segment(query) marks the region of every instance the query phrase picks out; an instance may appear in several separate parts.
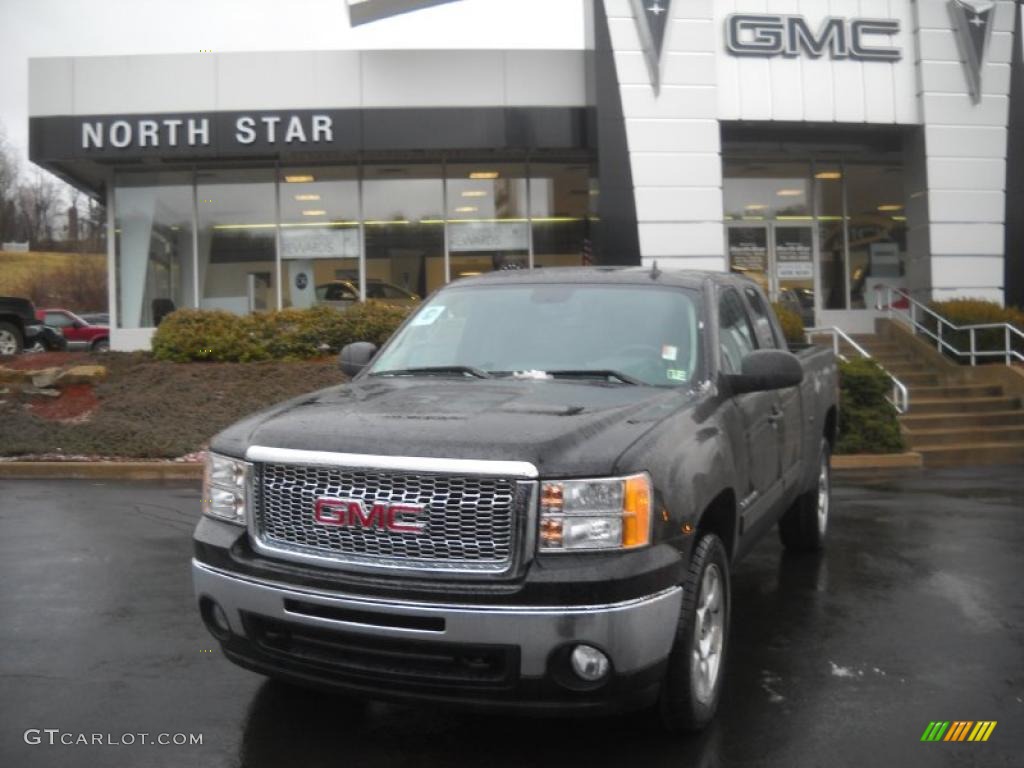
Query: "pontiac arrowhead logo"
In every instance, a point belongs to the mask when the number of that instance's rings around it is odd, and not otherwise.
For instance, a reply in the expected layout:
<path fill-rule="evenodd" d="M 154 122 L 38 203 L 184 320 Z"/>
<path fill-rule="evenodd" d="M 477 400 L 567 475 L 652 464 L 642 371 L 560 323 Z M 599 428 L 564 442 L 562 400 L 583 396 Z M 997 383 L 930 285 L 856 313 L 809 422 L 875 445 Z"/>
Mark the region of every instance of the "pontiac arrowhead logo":
<path fill-rule="evenodd" d="M 654 89 L 658 91 L 660 83 L 660 63 L 662 50 L 670 13 L 671 0 L 631 0 L 635 19 L 638 25 L 638 30 Z"/>
<path fill-rule="evenodd" d="M 974 103 L 980 103 L 982 94 L 981 87 L 982 71 L 991 34 L 995 3 L 990 0 L 950 0 L 949 9 L 956 27 L 958 39 L 963 57 L 970 94 Z"/>

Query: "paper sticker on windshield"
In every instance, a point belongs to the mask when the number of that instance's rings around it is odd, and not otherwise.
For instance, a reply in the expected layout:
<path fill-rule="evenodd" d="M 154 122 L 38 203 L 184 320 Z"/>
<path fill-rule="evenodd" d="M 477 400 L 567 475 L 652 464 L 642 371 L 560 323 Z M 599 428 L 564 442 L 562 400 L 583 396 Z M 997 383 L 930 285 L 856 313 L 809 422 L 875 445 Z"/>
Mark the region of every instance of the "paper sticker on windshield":
<path fill-rule="evenodd" d="M 686 382 L 688 379 L 687 371 L 683 369 L 667 369 L 666 375 L 669 380 L 682 382 Z"/>
<path fill-rule="evenodd" d="M 423 326 L 432 325 L 444 312 L 446 308 L 443 306 L 431 306 L 420 312 L 413 320 L 411 325 L 416 326 Z"/>
<path fill-rule="evenodd" d="M 663 360 L 670 361 L 676 361 L 678 353 L 678 350 L 676 346 L 668 345 L 663 345 L 661 349 L 661 356 Z"/>

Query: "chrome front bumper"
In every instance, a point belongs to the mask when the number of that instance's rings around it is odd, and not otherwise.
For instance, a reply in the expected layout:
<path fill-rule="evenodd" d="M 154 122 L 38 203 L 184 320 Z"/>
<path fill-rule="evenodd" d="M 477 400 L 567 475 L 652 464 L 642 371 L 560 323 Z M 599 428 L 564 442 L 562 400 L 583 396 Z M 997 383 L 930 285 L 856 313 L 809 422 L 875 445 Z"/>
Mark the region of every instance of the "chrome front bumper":
<path fill-rule="evenodd" d="M 567 644 L 583 642 L 599 648 L 610 656 L 616 674 L 627 674 L 646 669 L 667 659 L 674 639 L 681 607 L 682 589 L 677 586 L 643 598 L 605 605 L 560 606 L 460 605 L 372 599 L 298 588 L 235 575 L 192 560 L 193 580 L 197 599 L 209 598 L 222 606 L 234 635 L 245 636 L 242 613 L 324 629 L 377 637 L 473 644 L 516 645 L 520 651 L 519 676 L 537 678 L 544 677 L 552 651 Z M 317 617 L 287 610 L 286 600 L 350 611 L 361 618 L 358 622 Z M 444 627 L 438 630 L 386 626 L 391 622 Z M 389 621 L 389 617 L 411 617 L 421 622 Z M 372 623 L 372 615 L 381 614 L 381 625 Z"/>

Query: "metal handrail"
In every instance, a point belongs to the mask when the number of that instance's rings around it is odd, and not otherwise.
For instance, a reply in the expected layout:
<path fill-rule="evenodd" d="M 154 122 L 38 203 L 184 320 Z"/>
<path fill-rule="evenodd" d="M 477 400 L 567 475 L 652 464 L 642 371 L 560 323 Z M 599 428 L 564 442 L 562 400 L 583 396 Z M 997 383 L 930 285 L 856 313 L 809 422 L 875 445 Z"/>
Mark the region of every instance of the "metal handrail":
<path fill-rule="evenodd" d="M 989 323 L 958 326 L 913 297 L 906 290 L 880 285 L 876 287 L 876 310 L 886 310 L 889 317 L 898 316 L 908 324 L 914 334 L 920 333 L 929 337 L 935 342 L 939 352 L 946 350 L 960 358 L 969 357 L 971 366 L 976 366 L 978 357 L 1003 357 L 1006 365 L 1011 365 L 1014 359 L 1024 362 L 1024 355 L 1013 348 L 1012 340 L 1015 335 L 1024 341 L 1024 333 L 1009 323 Z M 990 350 L 977 350 L 976 331 L 988 329 L 1003 329 L 1004 349 Z M 952 332 L 969 331 L 969 349 L 965 351 L 956 347 L 944 337 L 944 327 Z M 917 318 L 919 311 L 936 319 L 936 331 L 932 331 Z M 908 310 L 894 306 L 894 295 L 908 302 Z M 881 300 L 884 293 L 885 301 Z"/>
<path fill-rule="evenodd" d="M 847 358 L 840 350 L 840 339 L 851 347 L 863 358 L 873 360 L 892 382 L 892 389 L 891 396 L 886 398 L 901 415 L 908 412 L 910 406 L 909 399 L 909 390 L 900 380 L 874 359 L 870 353 L 839 328 L 832 326 L 805 329 L 805 336 L 810 344 L 813 336 L 827 334 L 832 336 L 834 354 L 844 362 L 848 362 Z"/>

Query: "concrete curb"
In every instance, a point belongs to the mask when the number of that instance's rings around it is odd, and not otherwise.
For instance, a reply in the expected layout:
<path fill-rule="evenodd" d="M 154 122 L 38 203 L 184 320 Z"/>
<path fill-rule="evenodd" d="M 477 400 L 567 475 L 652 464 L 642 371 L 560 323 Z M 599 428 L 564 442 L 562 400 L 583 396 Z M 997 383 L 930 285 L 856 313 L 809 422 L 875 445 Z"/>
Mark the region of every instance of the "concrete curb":
<path fill-rule="evenodd" d="M 201 480 L 204 465 L 200 463 L 122 462 L 87 462 L 83 461 L 47 462 L 0 462 L 0 479 L 9 478 L 94 479 L 141 480 Z"/>
<path fill-rule="evenodd" d="M 138 480 L 201 480 L 203 471 L 203 463 L 129 462 L 75 462 L 19 462 L 0 462 L 0 478 L 105 479 Z M 906 468 L 921 468 L 923 464 L 921 453 L 913 452 L 898 454 L 872 454 L 836 455 L 832 457 L 832 468 L 836 471 L 849 471 Z"/>
<path fill-rule="evenodd" d="M 906 452 L 898 454 L 867 454 L 833 455 L 831 461 L 833 470 L 844 471 L 906 468 L 923 468 L 923 459 L 921 454 L 916 452 Z"/>

